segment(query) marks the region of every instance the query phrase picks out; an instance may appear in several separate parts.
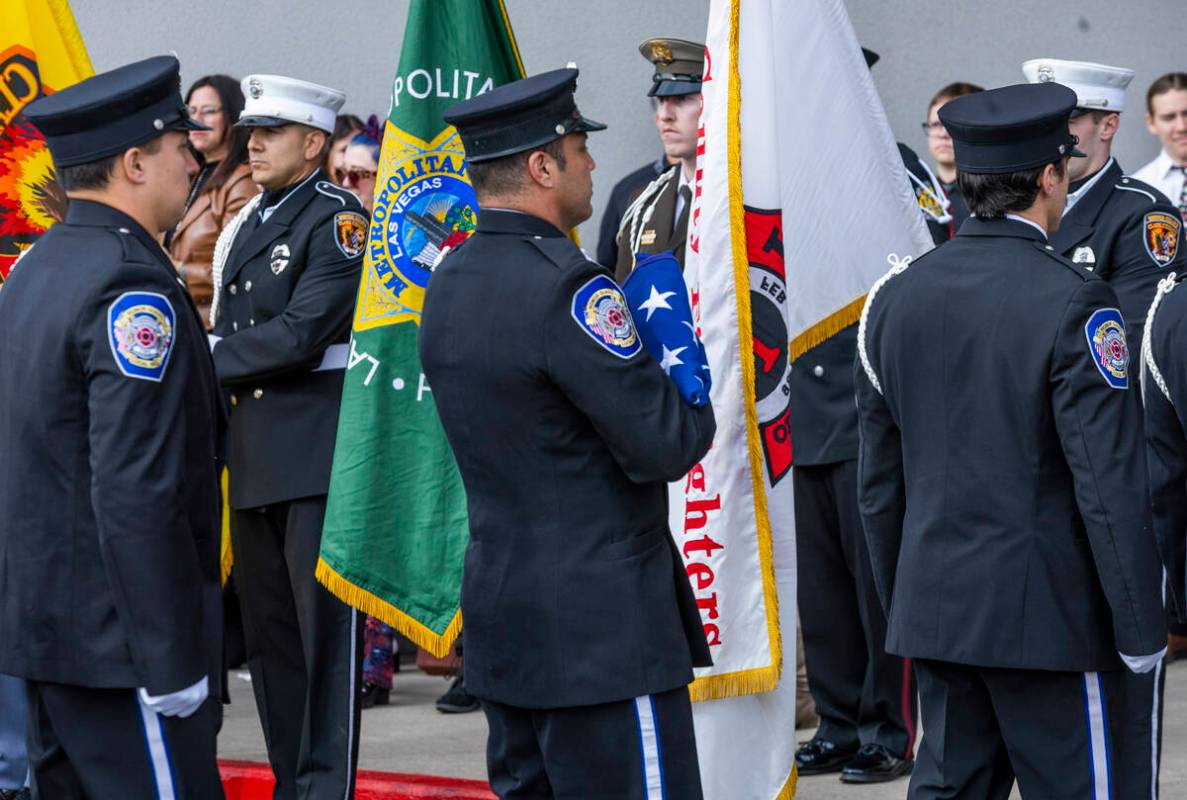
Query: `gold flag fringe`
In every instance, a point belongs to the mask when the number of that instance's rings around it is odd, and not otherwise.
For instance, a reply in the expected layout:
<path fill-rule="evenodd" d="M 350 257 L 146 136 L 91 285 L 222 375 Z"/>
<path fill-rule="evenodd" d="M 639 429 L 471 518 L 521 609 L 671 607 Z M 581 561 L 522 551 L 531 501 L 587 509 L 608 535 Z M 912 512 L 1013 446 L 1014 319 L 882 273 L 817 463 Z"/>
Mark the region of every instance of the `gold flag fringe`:
<path fill-rule="evenodd" d="M 328 562 L 319 557 L 315 573 L 316 579 L 343 602 L 391 626 L 419 646 L 438 658 L 442 658 L 448 654 L 459 637 L 462 627 L 462 618 L 460 608 L 455 614 L 443 633 L 439 634 L 378 596 L 354 584 L 339 574 Z"/>
<path fill-rule="evenodd" d="M 792 363 L 809 350 L 817 346 L 835 334 L 859 321 L 866 297 L 862 295 L 806 330 L 798 336 L 791 340 L 789 347 L 789 359 Z"/>
<path fill-rule="evenodd" d="M 220 550 L 220 574 L 221 584 L 225 586 L 229 578 L 233 564 L 233 552 L 230 529 L 231 510 L 229 504 L 229 471 L 224 467 L 221 473 L 220 480 L 222 510 L 221 521 Z"/>
<path fill-rule="evenodd" d="M 793 761 L 792 769 L 787 782 L 776 796 L 775 800 L 794 800 L 798 781 L 798 769 Z"/>

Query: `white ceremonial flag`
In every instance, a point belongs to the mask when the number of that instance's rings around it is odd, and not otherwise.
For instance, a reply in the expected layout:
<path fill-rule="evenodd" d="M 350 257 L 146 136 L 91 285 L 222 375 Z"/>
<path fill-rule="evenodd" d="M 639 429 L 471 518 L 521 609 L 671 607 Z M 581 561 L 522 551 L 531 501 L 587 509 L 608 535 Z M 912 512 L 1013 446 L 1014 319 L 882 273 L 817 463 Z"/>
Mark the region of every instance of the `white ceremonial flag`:
<path fill-rule="evenodd" d="M 711 0 L 698 153 L 685 273 L 695 318 L 713 371 L 712 400 L 719 428 L 712 449 L 683 482 L 671 485 L 671 525 L 697 598 L 715 665 L 700 671 L 691 687 L 701 771 L 706 800 L 779 800 L 794 797 L 796 567 L 789 418 L 789 359 L 857 321 L 866 291 L 887 268 L 888 254 L 919 255 L 932 245 L 842 0 Z"/>

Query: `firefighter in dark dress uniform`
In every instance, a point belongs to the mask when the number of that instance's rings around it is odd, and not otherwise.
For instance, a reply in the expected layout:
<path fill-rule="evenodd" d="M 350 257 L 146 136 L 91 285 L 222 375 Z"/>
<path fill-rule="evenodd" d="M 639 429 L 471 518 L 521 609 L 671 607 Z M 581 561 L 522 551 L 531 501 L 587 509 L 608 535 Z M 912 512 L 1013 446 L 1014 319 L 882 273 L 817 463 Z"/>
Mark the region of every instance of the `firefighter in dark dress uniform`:
<path fill-rule="evenodd" d="M 1059 227 L 1068 185 L 1068 158 L 1081 156 L 1067 127 L 1077 93 L 1051 82 L 1006 87 L 954 99 L 938 112 L 954 141 L 959 182 L 973 214 L 952 240 L 908 265 L 899 264 L 870 290 L 861 319 L 856 374 L 860 433 L 859 504 L 879 596 L 889 615 L 887 650 L 913 660 L 919 682 L 924 733 L 908 797 L 1007 798 L 1016 778 L 1024 798 L 1137 797 L 1122 756 L 1126 736 L 1125 671 L 1148 672 L 1161 660 L 1166 644 L 1158 555 L 1151 529 L 1139 397 L 1131 381 L 1126 330 L 1115 291 L 1106 281 L 1057 254 L 1047 235 Z"/>
<path fill-rule="evenodd" d="M 642 345 L 621 291 L 606 270 L 587 259 L 564 233 L 590 216 L 593 166 L 585 134 L 605 127 L 580 115 L 573 98 L 578 70 L 567 68 L 525 78 L 451 107 L 444 119 L 458 128 L 481 209 L 476 234 L 440 260 L 427 287 L 419 345 L 425 374 L 465 485 L 472 537 L 466 555 L 461 604 L 466 623 L 465 676 L 467 690 L 480 698 L 489 723 L 488 766 L 492 788 L 501 798 L 698 798 L 702 796 L 688 691 L 693 666 L 711 662 L 699 612 L 667 523 L 667 482 L 680 479 L 708 450 L 716 428 L 711 406 L 691 408 Z"/>
<path fill-rule="evenodd" d="M 162 55 L 106 72 L 31 103 L 24 115 L 43 132 L 69 206 L 65 221 L 53 226 L 20 260 L 0 293 L 0 643 L 0 672 L 25 678 L 29 712 L 28 751 L 34 796 L 56 800 L 165 797 L 203 800 L 223 797 L 215 756 L 215 737 L 221 721 L 222 631 L 218 470 L 224 417 L 203 323 L 156 237 L 177 224 L 197 168 L 186 131 L 206 129 L 189 118 L 179 91 L 178 60 Z"/>
<path fill-rule="evenodd" d="M 276 799 L 352 796 L 358 744 L 361 622 L 356 614 L 315 580 L 352 316 L 369 220 L 355 195 L 328 182 L 319 165 L 345 95 L 336 90 L 283 76 L 251 75 L 242 81 L 246 104 L 237 125 L 251 128 L 248 152 L 254 180 L 266 190 L 251 200 L 221 234 L 214 257 L 213 356 L 217 373 L 230 398 L 229 483 L 234 561 L 243 614 L 249 671 L 277 785 Z"/>

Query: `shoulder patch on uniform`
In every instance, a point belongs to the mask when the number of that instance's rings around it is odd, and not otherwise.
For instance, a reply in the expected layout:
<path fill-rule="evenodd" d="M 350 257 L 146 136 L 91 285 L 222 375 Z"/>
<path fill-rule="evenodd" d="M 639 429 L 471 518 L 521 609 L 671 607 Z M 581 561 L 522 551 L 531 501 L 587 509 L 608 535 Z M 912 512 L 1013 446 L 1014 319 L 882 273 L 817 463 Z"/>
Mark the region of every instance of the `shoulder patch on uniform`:
<path fill-rule="evenodd" d="M 585 283 L 574 293 L 571 306 L 571 313 L 578 326 L 601 346 L 614 355 L 623 359 L 629 359 L 639 352 L 642 345 L 622 291 L 612 279 L 605 275 L 597 275 Z"/>
<path fill-rule="evenodd" d="M 1175 214 L 1162 211 L 1146 213 L 1143 219 L 1143 241 L 1147 253 L 1159 268 L 1165 266 L 1174 260 L 1178 248 L 1181 223 Z"/>
<path fill-rule="evenodd" d="M 1110 386 L 1117 389 L 1128 389 L 1128 368 L 1130 357 L 1125 334 L 1124 321 L 1119 310 L 1115 308 L 1102 308 L 1093 312 L 1084 328 L 1090 353 L 1098 370 Z"/>
<path fill-rule="evenodd" d="M 326 180 L 317 181 L 314 188 L 319 193 L 339 202 L 343 206 L 347 206 L 347 199 L 357 199 L 353 194 L 342 188 Z"/>
<path fill-rule="evenodd" d="M 117 365 L 122 373 L 127 377 L 160 382 L 165 374 L 175 337 L 175 313 L 168 299 L 160 294 L 149 292 L 126 292 L 111 304 L 108 314 L 109 343 Z"/>
<path fill-rule="evenodd" d="M 334 226 L 335 240 L 339 250 L 349 258 L 354 258 L 359 256 L 365 251 L 368 227 L 368 221 L 361 213 L 352 211 L 342 211 L 334 215 Z"/>

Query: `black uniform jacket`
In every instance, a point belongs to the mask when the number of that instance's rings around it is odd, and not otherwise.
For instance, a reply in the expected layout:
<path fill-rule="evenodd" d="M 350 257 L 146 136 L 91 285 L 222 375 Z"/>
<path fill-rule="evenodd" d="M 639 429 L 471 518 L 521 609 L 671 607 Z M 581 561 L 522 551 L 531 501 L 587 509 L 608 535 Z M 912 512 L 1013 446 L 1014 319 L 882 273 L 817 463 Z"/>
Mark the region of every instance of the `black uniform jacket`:
<path fill-rule="evenodd" d="M 1115 160 L 1110 160 L 1096 181 L 1064 216 L 1060 226 L 1051 237 L 1051 243 L 1058 252 L 1104 278 L 1114 289 L 1119 299 L 1135 361 L 1134 375 L 1138 373 L 1136 360 L 1147 313 L 1159 281 L 1171 270 L 1187 269 L 1187 259 L 1182 250 L 1182 234 L 1175 225 L 1175 243 L 1163 242 L 1161 251 L 1147 241 L 1147 236 L 1159 235 L 1166 230 L 1163 217 L 1179 221 L 1179 213 L 1161 192 L 1145 183 L 1125 176 Z M 1148 221 L 1156 229 L 1148 233 Z M 1162 262 L 1156 259 L 1154 253 L 1161 253 Z"/>
<path fill-rule="evenodd" d="M 857 458 L 858 444 L 857 419 L 854 400 L 853 365 L 856 353 L 857 328 L 855 324 L 840 331 L 820 344 L 806 351 L 792 363 L 789 383 L 790 397 L 790 420 L 793 464 L 799 467 L 841 462 Z"/>
<path fill-rule="evenodd" d="M 889 619 L 887 649 L 894 654 L 981 666 L 1082 671 L 1120 668 L 1117 651 L 1136 657 L 1163 649 L 1166 631 L 1160 595 L 1161 572 L 1151 524 L 1136 370 L 1126 373 L 1127 352 L 1115 292 L 1107 283 L 1049 250 L 1042 233 L 1021 221 L 971 219 L 949 243 L 923 256 L 882 288 L 869 309 L 866 339 L 870 364 L 885 394 L 876 391 L 860 362 L 856 368 L 860 431 L 859 502 L 878 590 Z M 1098 363 L 1097 338 L 1109 359 Z"/>
<path fill-rule="evenodd" d="M 16 266 L 0 298 L 0 671 L 33 680 L 94 687 L 143 687 L 156 696 L 180 690 L 209 675 L 211 696 L 219 697 L 221 677 L 220 509 L 217 449 L 224 419 L 203 325 L 164 251 L 130 216 L 100 203 L 72 199 L 66 221 L 51 228 Z"/>
<path fill-rule="evenodd" d="M 666 156 L 662 154 L 658 158 L 631 172 L 614 185 L 607 201 L 599 227 L 599 235 L 596 253 L 598 262 L 612 272 L 615 272 L 618 252 L 617 235 L 623 215 L 632 200 L 638 192 L 666 170 L 669 166 Z"/>
<path fill-rule="evenodd" d="M 525 214 L 484 209 L 476 233 L 437 267 L 428 286 L 420 339 L 423 366 L 467 493 L 471 539 L 466 556 L 462 594 L 467 689 L 477 696 L 520 707 L 549 708 L 599 704 L 677 688 L 692 680 L 691 666 L 711 663 L 702 621 L 668 527 L 666 482 L 680 479 L 708 452 L 716 427 L 711 405 L 697 410 L 683 404 L 674 385 L 643 348 L 628 358 L 603 347 L 575 320 L 574 296 L 595 277 L 610 284 L 608 274 L 549 223 Z"/>
<path fill-rule="evenodd" d="M 244 223 L 235 240 L 223 270 L 219 317 L 213 333 L 223 338 L 213 346 L 214 363 L 221 382 L 230 390 L 231 408 L 229 451 L 231 506 L 243 509 L 327 493 L 336 434 L 347 347 L 363 257 L 361 243 L 343 245 L 340 236 L 365 234 L 368 220 L 355 195 L 327 183 L 317 171 L 287 195 L 282 191 L 261 201 L 260 209 L 282 197 L 280 204 L 262 224 L 257 213 Z"/>
<path fill-rule="evenodd" d="M 617 238 L 618 250 L 614 271 L 616 280 L 621 286 L 635 267 L 635 253 L 655 254 L 671 250 L 683 269 L 691 201 L 686 203 L 678 220 L 675 215 L 680 182 L 681 165 L 677 164 L 668 168 L 663 177 L 665 183 L 662 189 L 655 197 L 637 208 L 633 214 L 623 216 Z M 641 233 L 638 249 L 631 250 L 631 231 L 636 222 Z M 633 192 L 630 199 L 632 204 L 646 189 L 649 184 L 645 184 Z"/>
<path fill-rule="evenodd" d="M 1147 364 L 1143 365 L 1145 430 L 1155 533 L 1167 572 L 1168 588 L 1167 599 L 1180 621 L 1187 622 L 1187 433 L 1187 289 L 1182 286 L 1183 275 L 1179 275 L 1174 289 L 1161 300 L 1149 332 L 1150 353 L 1163 380 L 1161 387 Z"/>

